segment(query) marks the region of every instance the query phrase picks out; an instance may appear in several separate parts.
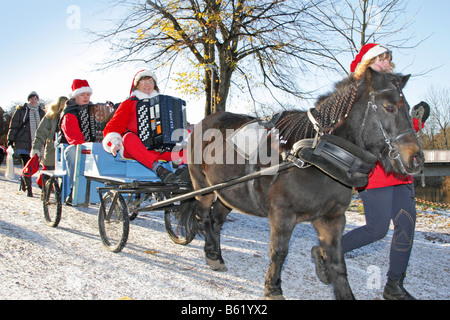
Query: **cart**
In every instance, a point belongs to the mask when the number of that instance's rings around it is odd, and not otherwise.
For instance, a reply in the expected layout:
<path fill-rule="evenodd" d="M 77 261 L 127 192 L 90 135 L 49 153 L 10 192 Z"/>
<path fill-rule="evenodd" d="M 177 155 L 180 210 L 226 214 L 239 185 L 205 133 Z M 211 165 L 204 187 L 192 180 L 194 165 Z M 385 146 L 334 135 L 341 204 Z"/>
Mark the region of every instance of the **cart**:
<path fill-rule="evenodd" d="M 166 200 L 177 195 L 191 191 L 190 182 L 176 183 L 163 183 L 153 171 L 145 167 L 136 161 L 113 156 L 104 150 L 101 143 L 86 143 L 77 146 L 77 152 L 72 197 L 72 206 L 88 206 L 94 204 L 99 204 L 98 221 L 99 231 L 102 242 L 107 249 L 113 252 L 120 252 L 125 246 L 128 238 L 130 222 L 142 211 L 156 211 L 142 205 L 148 202 Z M 61 220 L 64 200 L 70 195 L 69 181 L 64 159 L 64 151 L 67 145 L 63 144 L 56 147 L 56 157 L 55 170 L 42 172 L 47 178 L 43 190 L 43 204 L 44 218 L 47 224 L 52 227 L 57 227 Z M 176 243 L 185 245 L 192 241 L 196 233 L 193 210 L 188 214 L 187 225 L 181 226 L 178 222 L 178 218 L 182 210 L 191 210 L 195 202 L 194 198 L 181 201 L 173 201 L 165 206 L 156 208 L 165 212 L 165 226 L 170 238 Z M 172 163 L 167 162 L 162 165 L 173 171 Z"/>

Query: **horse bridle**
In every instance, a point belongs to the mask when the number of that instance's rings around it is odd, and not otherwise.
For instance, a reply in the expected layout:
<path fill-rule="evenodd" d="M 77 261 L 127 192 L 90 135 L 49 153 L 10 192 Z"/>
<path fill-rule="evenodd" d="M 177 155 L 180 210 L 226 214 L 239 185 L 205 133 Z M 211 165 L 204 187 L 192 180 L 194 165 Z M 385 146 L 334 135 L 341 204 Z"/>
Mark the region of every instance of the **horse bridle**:
<path fill-rule="evenodd" d="M 381 116 L 378 111 L 378 107 L 375 101 L 376 95 L 391 91 L 398 91 L 401 97 L 403 97 L 402 91 L 398 88 L 394 89 L 386 89 L 375 91 L 371 91 L 369 94 L 369 99 L 367 108 L 363 120 L 362 127 L 364 130 L 365 123 L 370 109 L 374 110 L 377 117 L 377 122 L 382 133 L 386 144 L 389 150 L 388 155 L 390 159 L 398 162 L 402 168 L 403 171 L 406 172 L 402 162 L 399 161 L 400 155 L 399 150 L 391 145 L 396 141 L 407 135 L 415 132 L 411 125 L 409 130 L 407 130 L 393 137 L 389 136 L 386 131 L 381 120 Z M 409 115 L 405 110 L 406 115 L 409 120 Z M 383 151 L 381 154 L 385 153 Z"/>

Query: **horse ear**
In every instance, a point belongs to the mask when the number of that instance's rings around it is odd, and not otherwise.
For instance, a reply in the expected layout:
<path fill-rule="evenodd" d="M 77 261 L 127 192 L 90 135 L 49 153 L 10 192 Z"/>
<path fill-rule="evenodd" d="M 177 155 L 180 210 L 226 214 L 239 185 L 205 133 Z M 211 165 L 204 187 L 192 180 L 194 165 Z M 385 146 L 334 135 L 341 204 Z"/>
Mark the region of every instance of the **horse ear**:
<path fill-rule="evenodd" d="M 398 77 L 400 78 L 400 85 L 402 89 L 404 88 L 409 79 L 411 75 L 412 74 L 408 74 L 408 75 Z"/>

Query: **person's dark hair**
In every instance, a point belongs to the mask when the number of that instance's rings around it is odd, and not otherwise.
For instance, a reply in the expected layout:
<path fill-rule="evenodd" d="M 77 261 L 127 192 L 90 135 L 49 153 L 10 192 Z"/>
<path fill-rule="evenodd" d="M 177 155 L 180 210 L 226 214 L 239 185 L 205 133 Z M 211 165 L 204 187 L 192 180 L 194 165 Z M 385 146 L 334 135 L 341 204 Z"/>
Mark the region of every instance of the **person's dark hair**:
<path fill-rule="evenodd" d="M 153 77 L 147 76 L 145 76 L 139 79 L 139 80 L 133 88 L 132 91 L 133 91 L 137 90 L 138 84 L 139 86 L 140 81 L 144 80 L 153 79 L 154 83 L 154 90 L 159 93 L 159 89 L 157 85 L 156 81 Z"/>

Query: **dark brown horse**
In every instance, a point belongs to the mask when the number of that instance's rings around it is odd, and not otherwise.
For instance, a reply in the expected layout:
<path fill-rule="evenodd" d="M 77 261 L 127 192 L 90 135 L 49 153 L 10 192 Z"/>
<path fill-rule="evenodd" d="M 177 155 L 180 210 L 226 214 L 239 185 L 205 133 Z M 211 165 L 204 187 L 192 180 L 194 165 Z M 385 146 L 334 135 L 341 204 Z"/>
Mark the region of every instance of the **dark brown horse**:
<path fill-rule="evenodd" d="M 282 298 L 281 279 L 282 266 L 288 253 L 289 242 L 295 225 L 300 222 L 310 221 L 317 231 L 320 245 L 324 250 L 327 268 L 337 299 L 354 299 L 347 277 L 347 273 L 341 243 L 345 222 L 345 212 L 351 200 L 352 188 L 336 180 L 314 166 L 305 168 L 294 167 L 197 197 L 198 203 L 197 217 L 205 236 L 205 247 L 206 261 L 213 270 L 226 271 L 220 248 L 220 231 L 228 213 L 233 209 L 247 214 L 269 218 L 271 227 L 270 240 L 270 254 L 271 262 L 265 279 L 265 297 L 271 299 Z M 302 111 L 287 111 L 282 113 L 275 126 L 280 135 L 281 151 L 289 150 L 296 141 L 317 135 L 311 120 L 315 119 L 321 132 L 341 137 L 378 157 L 387 171 L 393 171 L 403 174 L 412 174 L 418 172 L 423 164 L 423 155 L 410 122 L 409 107 L 401 91 L 410 77 L 396 74 L 380 73 L 369 70 L 361 80 L 346 79 L 336 84 L 335 91 L 319 99 L 309 118 Z M 196 190 L 249 174 L 271 165 L 245 162 L 240 155 L 229 156 L 230 149 L 217 133 L 225 137 L 228 129 L 237 129 L 254 119 L 250 117 L 225 112 L 214 114 L 206 118 L 194 128 L 190 140 L 189 169 L 194 189 Z"/>

